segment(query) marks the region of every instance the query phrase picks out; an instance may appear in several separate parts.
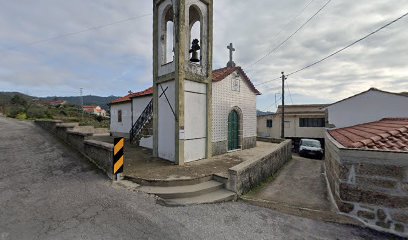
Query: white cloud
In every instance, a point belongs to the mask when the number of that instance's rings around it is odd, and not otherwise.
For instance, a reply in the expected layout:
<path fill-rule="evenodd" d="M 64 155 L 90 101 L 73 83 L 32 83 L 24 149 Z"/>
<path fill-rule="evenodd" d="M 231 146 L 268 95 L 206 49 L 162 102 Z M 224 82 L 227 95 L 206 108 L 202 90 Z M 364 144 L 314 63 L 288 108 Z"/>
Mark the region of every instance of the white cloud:
<path fill-rule="evenodd" d="M 2 1 L 0 11 L 0 90 L 28 89 L 32 95 L 65 95 L 83 86 L 89 93 L 105 95 L 123 95 L 129 90 L 139 90 L 151 86 L 152 74 L 152 16 L 122 23 L 96 30 L 31 46 L 26 44 L 42 39 L 136 16 L 152 13 L 152 1 L 114 0 L 85 1 L 75 0 L 68 1 L 58 0 L 18 1 Z M 233 42 L 236 49 L 235 62 L 244 67 L 251 79 L 256 83 L 279 77 L 281 71 L 291 72 L 315 61 L 348 44 L 402 14 L 408 7 L 408 1 L 389 0 L 333 1 L 303 29 L 283 46 L 251 69 L 247 67 L 264 55 L 295 30 L 327 1 L 316 0 L 294 21 L 290 25 L 286 23 L 310 1 L 300 0 L 273 1 L 267 0 L 248 1 L 242 0 L 214 0 L 214 67 L 224 67 L 228 60 L 227 44 Z M 335 101 L 372 87 L 398 92 L 408 90 L 408 71 L 406 67 L 408 56 L 407 34 L 403 31 L 408 23 L 408 19 L 404 19 L 392 26 L 321 64 L 290 77 L 288 81 L 294 102 L 298 103 Z M 273 104 L 275 93 L 280 92 L 279 80 L 259 87 L 264 95 L 259 97 L 258 106 L 262 109 Z M 3 50 L 14 46 L 17 50 Z"/>

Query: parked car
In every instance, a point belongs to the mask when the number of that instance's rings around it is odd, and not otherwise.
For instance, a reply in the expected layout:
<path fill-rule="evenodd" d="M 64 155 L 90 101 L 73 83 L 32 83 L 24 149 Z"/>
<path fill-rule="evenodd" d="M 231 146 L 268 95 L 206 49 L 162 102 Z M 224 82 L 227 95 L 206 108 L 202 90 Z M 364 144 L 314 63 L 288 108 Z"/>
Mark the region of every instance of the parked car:
<path fill-rule="evenodd" d="M 299 155 L 305 157 L 312 157 L 316 158 L 321 159 L 323 158 L 324 152 L 321 146 L 321 145 L 320 141 L 312 139 L 301 139 L 299 145 Z"/>

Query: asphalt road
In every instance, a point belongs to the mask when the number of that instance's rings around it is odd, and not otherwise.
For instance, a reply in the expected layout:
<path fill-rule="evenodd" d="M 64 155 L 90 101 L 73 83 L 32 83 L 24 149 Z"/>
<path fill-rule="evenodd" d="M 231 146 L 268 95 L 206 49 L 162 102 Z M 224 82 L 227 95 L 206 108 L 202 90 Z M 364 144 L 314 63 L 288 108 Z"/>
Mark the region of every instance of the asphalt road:
<path fill-rule="evenodd" d="M 270 210 L 249 205 L 241 202 L 174 208 L 168 208 L 156 204 L 153 197 L 113 185 L 100 171 L 46 132 L 29 122 L 21 122 L 0 117 L 0 240 L 16 239 L 20 240 L 29 239 L 174 239 L 345 239 L 388 239 L 388 236 L 371 231 L 354 227 L 321 222 L 288 215 Z"/>

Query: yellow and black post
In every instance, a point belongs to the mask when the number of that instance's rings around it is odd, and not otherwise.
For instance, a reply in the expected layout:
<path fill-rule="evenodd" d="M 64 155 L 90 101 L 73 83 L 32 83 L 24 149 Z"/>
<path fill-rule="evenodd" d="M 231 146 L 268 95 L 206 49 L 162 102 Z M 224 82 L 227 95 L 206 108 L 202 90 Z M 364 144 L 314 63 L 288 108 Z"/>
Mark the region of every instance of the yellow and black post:
<path fill-rule="evenodd" d="M 116 179 L 119 180 L 120 180 L 120 174 L 123 173 L 124 157 L 124 147 L 125 139 L 123 138 L 114 138 L 114 143 L 113 170 L 113 175 L 116 175 Z"/>

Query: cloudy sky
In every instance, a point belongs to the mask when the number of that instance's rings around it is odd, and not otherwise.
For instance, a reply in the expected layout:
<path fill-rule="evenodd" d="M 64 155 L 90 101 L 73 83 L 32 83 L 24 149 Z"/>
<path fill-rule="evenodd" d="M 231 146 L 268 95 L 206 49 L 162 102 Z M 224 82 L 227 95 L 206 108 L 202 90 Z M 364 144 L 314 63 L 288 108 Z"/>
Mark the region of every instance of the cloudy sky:
<path fill-rule="evenodd" d="M 80 88 L 84 88 L 84 94 L 103 95 L 125 95 L 128 90 L 139 91 L 152 85 L 152 0 L 13 0 L 0 0 L 0 91 L 18 91 L 37 96 L 77 96 Z M 254 63 L 277 46 L 328 1 L 326 0 L 214 0 L 214 68 L 224 67 L 228 60 L 227 44 L 233 42 L 236 49 L 235 62 L 244 68 L 255 85 L 279 77 L 281 71 L 292 72 L 324 57 L 407 12 L 408 0 L 334 0 L 289 41 L 258 63 Z M 395 92 L 408 91 L 408 31 L 408 16 L 368 39 L 316 66 L 289 77 L 287 101 L 294 104 L 313 103 L 329 103 L 373 87 Z M 280 94 L 280 81 L 272 81 L 256 87 L 264 94 L 258 98 L 258 110 L 275 110 L 275 94 Z M 85 31 L 90 28 L 117 22 L 108 26 Z"/>

